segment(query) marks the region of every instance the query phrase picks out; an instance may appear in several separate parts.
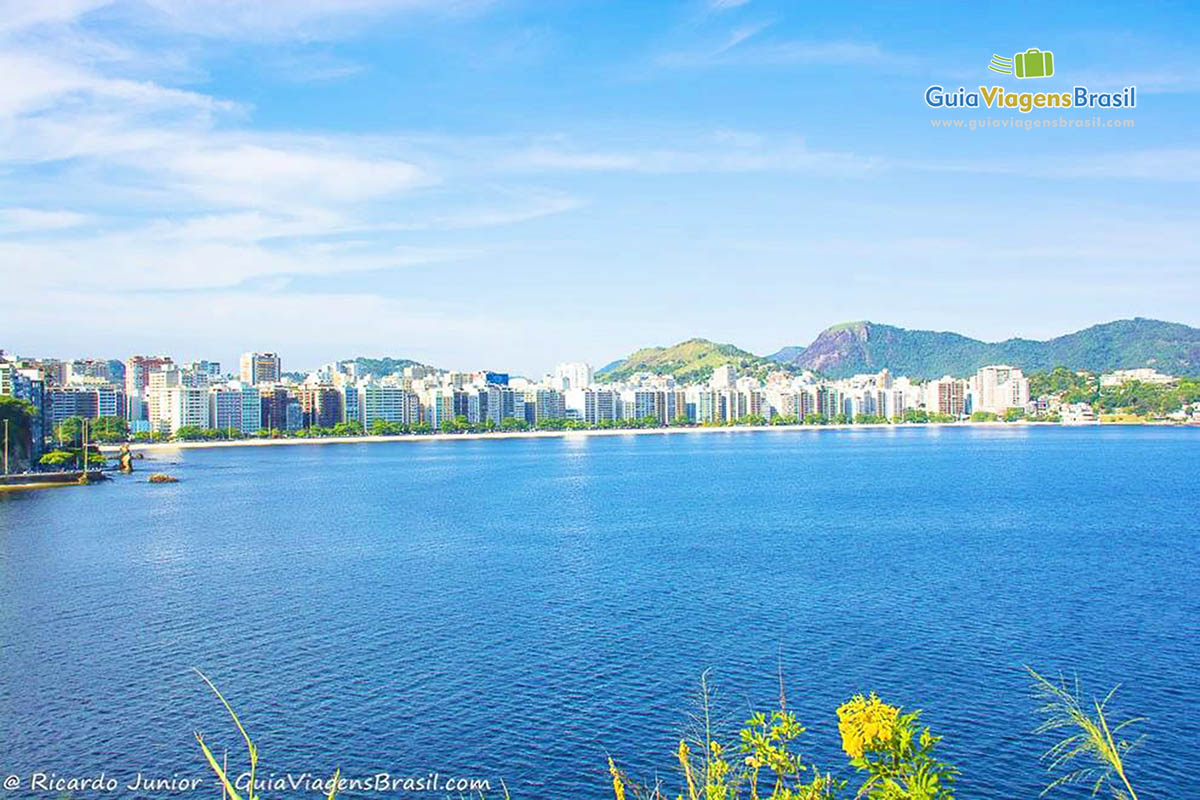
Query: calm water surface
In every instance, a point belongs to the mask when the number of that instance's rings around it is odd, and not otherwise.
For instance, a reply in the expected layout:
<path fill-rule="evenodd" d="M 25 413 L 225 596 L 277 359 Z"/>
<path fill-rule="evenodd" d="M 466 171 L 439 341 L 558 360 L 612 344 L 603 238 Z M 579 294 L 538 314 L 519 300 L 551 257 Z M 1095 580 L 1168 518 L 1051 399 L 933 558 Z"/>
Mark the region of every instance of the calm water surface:
<path fill-rule="evenodd" d="M 1044 782 L 1022 663 L 1075 673 L 1097 693 L 1120 681 L 1117 711 L 1147 713 L 1149 741 L 1128 765 L 1144 797 L 1200 797 L 1200 549 L 1198 545 L 1200 429 L 931 428 L 405 443 L 177 451 L 155 455 L 182 483 L 148 486 L 145 472 L 95 487 L 0 497 L 0 773 L 203 775 L 193 730 L 233 749 L 237 737 L 190 667 L 200 667 L 224 689 L 261 746 L 264 772 L 420 775 L 427 772 L 505 780 L 516 798 L 606 797 L 605 758 L 610 753 L 637 776 L 666 772 L 703 670 L 711 668 L 719 719 L 738 721 L 775 701 L 781 663 L 791 705 L 808 725 L 806 760 L 841 766 L 833 708 L 852 692 L 873 689 L 892 702 L 921 708 L 963 770 L 962 797 L 1035 797 Z"/>

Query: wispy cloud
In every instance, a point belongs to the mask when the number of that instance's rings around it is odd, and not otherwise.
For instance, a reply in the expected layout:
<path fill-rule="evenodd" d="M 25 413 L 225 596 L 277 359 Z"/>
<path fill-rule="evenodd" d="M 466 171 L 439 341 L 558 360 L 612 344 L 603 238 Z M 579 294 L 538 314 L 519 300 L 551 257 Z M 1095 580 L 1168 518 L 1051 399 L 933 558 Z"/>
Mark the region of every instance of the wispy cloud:
<path fill-rule="evenodd" d="M 803 139 L 794 137 L 772 138 L 753 133 L 723 130 L 702 136 L 678 137 L 678 144 L 648 147 L 643 144 L 624 143 L 602 148 L 579 146 L 567 141 L 553 140 L 516 150 L 501 163 L 509 169 L 539 171 L 591 171 L 663 174 L 779 171 L 861 176 L 879 169 L 885 164 L 881 159 L 845 152 L 810 149 Z"/>
<path fill-rule="evenodd" d="M 991 157 L 985 160 L 894 161 L 896 167 L 927 172 L 952 172 L 1026 176 L 1042 180 L 1110 179 L 1167 182 L 1200 182 L 1200 148 L 1159 148 L 1136 150 L 1115 150 L 1103 153 L 1059 156 L 1039 156 L 1015 158 Z"/>
<path fill-rule="evenodd" d="M 814 41 L 794 40 L 762 41 L 760 34 L 769 28 L 769 22 L 735 28 L 717 43 L 663 53 L 656 58 L 656 63 L 667 68 L 691 68 L 725 66 L 761 66 L 828 65 L 832 66 L 888 64 L 894 66 L 904 66 L 913 63 L 912 58 L 886 52 L 876 43 L 847 40 Z"/>
<path fill-rule="evenodd" d="M 10 234 L 33 233 L 49 231 L 57 231 L 82 226 L 94 220 L 93 216 L 70 211 L 23 208 L 0 209 L 0 234 Z"/>

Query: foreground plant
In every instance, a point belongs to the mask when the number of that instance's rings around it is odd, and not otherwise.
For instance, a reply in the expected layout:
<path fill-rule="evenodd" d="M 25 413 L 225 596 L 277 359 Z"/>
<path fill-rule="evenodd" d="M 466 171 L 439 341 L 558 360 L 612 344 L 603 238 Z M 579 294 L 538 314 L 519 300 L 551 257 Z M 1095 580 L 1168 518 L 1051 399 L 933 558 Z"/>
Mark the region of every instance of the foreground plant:
<path fill-rule="evenodd" d="M 1091 783 L 1093 796 L 1107 788 L 1113 797 L 1123 800 L 1137 800 L 1137 795 L 1126 773 L 1124 757 L 1142 743 L 1144 737 L 1140 736 L 1130 742 L 1120 735 L 1125 729 L 1144 720 L 1140 717 L 1128 719 L 1110 728 L 1105 708 L 1119 687 L 1114 687 L 1103 699 L 1085 703 L 1077 680 L 1070 686 L 1063 677 L 1055 683 L 1027 666 L 1026 668 L 1034 682 L 1033 694 L 1042 704 L 1038 710 L 1045 720 L 1034 730 L 1036 734 L 1052 732 L 1066 735 L 1042 755 L 1049 771 L 1069 770 L 1044 788 L 1043 795 L 1060 786 Z"/>
<path fill-rule="evenodd" d="M 704 739 L 696 743 L 701 752 L 695 753 L 685 740 L 681 740 L 677 751 L 685 793 L 678 796 L 684 800 L 833 800 L 843 797 L 849 782 L 805 763 L 796 745 L 806 730 L 786 707 L 786 699 L 781 691 L 780 708 L 769 715 L 755 712 L 740 730 L 736 759 L 730 759 L 724 746 L 712 738 L 709 722 L 707 682 L 702 678 Z M 855 695 L 838 709 L 839 730 L 850 765 L 866 776 L 854 796 L 885 800 L 952 800 L 957 769 L 937 759 L 933 753 L 941 737 L 933 736 L 928 728 L 919 728 L 920 710 L 906 713 L 874 696 Z M 657 787 L 648 790 L 629 780 L 610 759 L 609 764 L 616 800 L 625 800 L 627 790 L 633 797 L 664 800 L 668 797 Z"/>
<path fill-rule="evenodd" d="M 230 716 L 246 744 L 250 768 L 246 800 L 261 800 L 255 790 L 255 779 L 258 762 L 258 750 L 229 703 L 209 678 L 197 669 L 196 672 L 220 701 Z M 207 762 L 221 783 L 223 791 L 222 797 L 231 800 L 243 800 L 242 796 L 237 792 L 225 769 L 219 763 L 199 732 L 195 731 L 194 735 Z M 337 769 L 330 781 L 327 800 L 335 800 L 341 769 Z"/>
<path fill-rule="evenodd" d="M 247 749 L 249 766 L 247 795 L 243 798 L 238 792 L 229 775 L 228 768 L 219 763 L 199 732 L 194 733 L 205 759 L 221 784 L 222 790 L 222 800 L 263 800 L 256 790 L 256 776 L 259 756 L 257 747 L 250 737 L 230 704 L 210 679 L 197 669 L 194 670 L 221 702 L 243 739 Z M 340 767 L 334 773 L 328 782 L 328 793 L 325 800 L 335 800 L 338 790 L 345 783 L 350 790 L 354 789 L 353 782 L 342 781 Z M 510 800 L 508 789 L 501 780 L 504 800 Z M 478 800 L 487 800 L 482 791 L 478 794 Z M 459 794 L 460 800 L 467 800 L 465 795 Z M 619 795 L 620 800 L 624 800 L 623 795 Z"/>

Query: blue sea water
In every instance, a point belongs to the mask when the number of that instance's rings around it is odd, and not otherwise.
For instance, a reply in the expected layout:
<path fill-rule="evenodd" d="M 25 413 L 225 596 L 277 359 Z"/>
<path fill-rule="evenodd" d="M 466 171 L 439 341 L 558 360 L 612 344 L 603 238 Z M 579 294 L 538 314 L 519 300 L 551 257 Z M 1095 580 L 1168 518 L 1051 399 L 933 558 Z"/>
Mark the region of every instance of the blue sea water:
<path fill-rule="evenodd" d="M 1046 782 L 1023 663 L 1076 675 L 1093 694 L 1121 682 L 1113 714 L 1145 714 L 1146 743 L 1127 762 L 1143 798 L 1200 797 L 1200 538 L 1200 429 L 1027 427 L 853 429 L 338 445 L 170 451 L 105 485 L 0 496 L 0 772 L 8 774 L 203 776 L 195 729 L 239 760 L 238 735 L 191 668 L 201 668 L 226 694 L 261 747 L 261 774 L 443 775 L 503 780 L 515 798 L 608 798 L 607 755 L 637 777 L 674 779 L 672 752 L 695 704 L 701 672 L 710 670 L 717 724 L 730 726 L 777 701 L 782 673 L 789 705 L 805 722 L 804 760 L 847 773 L 833 709 L 851 693 L 869 690 L 923 714 L 961 768 L 960 797 L 1035 797 Z M 183 481 L 159 487 L 143 481 L 152 468 L 165 468 Z"/>

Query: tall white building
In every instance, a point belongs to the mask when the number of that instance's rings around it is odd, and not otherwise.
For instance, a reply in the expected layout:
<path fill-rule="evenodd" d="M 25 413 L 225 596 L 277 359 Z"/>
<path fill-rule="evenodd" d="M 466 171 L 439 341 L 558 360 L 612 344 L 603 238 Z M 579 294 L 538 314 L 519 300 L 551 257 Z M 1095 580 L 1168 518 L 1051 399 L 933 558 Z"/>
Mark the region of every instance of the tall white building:
<path fill-rule="evenodd" d="M 726 364 L 714 369 L 710 382 L 710 385 L 715 389 L 725 389 L 733 387 L 736 384 L 738 376 L 737 369 L 734 365 Z"/>
<path fill-rule="evenodd" d="M 1011 408 L 1024 408 L 1029 401 L 1029 383 L 1020 369 L 1006 365 L 983 366 L 971 380 L 971 388 L 973 399 L 972 410 L 1002 413 Z"/>
<path fill-rule="evenodd" d="M 153 430 L 173 434 L 183 427 L 191 426 L 203 428 L 210 427 L 209 415 L 210 409 L 208 390 L 204 388 L 178 385 L 166 387 L 157 387 L 149 389 L 150 425 Z"/>
<path fill-rule="evenodd" d="M 586 389 L 592 385 L 594 376 L 593 369 L 590 364 L 583 362 L 568 362 L 558 364 L 555 371 L 554 382 L 555 388 L 562 390 Z"/>

